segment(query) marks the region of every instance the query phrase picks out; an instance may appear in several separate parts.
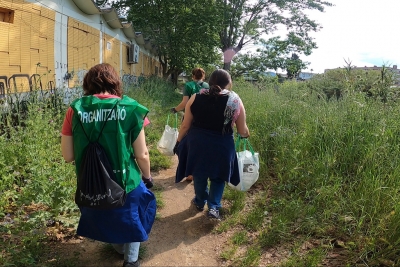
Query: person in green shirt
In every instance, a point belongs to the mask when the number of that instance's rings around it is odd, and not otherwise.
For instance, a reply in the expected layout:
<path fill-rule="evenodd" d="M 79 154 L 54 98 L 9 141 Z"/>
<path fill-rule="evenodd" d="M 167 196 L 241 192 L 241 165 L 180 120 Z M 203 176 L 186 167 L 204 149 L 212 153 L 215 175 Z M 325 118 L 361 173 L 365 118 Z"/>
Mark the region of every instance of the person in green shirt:
<path fill-rule="evenodd" d="M 204 89 L 209 89 L 209 84 L 203 81 L 205 78 L 205 71 L 201 68 L 194 68 L 192 71 L 192 81 L 186 83 L 183 92 L 183 97 L 181 103 L 177 106 L 173 108 L 171 108 L 171 112 L 176 113 L 176 112 L 184 110 L 187 103 L 191 95 L 198 93 L 201 89 L 206 88 Z"/>
<path fill-rule="evenodd" d="M 205 78 L 205 73 L 204 69 L 200 68 L 194 68 L 192 71 L 192 81 L 186 83 L 183 92 L 183 97 L 181 103 L 177 106 L 173 108 L 171 108 L 171 112 L 175 114 L 176 113 L 185 109 L 186 104 L 192 95 L 198 93 L 202 89 L 209 89 L 209 84 L 203 81 Z M 185 180 L 189 182 L 193 180 L 193 176 L 189 175 Z M 183 117 L 182 120 L 183 122 Z"/>
<path fill-rule="evenodd" d="M 126 192 L 126 203 L 121 207 L 105 210 L 79 206 L 81 214 L 77 230 L 77 235 L 112 244 L 118 253 L 124 254 L 124 260 L 123 267 L 140 267 L 138 258 L 140 243 L 147 240 L 155 218 L 156 210 L 156 200 L 154 194 L 146 186 L 152 179 L 150 169 L 150 158 L 145 139 L 144 127 L 148 109 L 133 99 L 123 94 L 122 89 L 122 82 L 117 72 L 110 64 L 102 63 L 91 68 L 84 77 L 83 84 L 84 96 L 73 101 L 67 111 L 65 117 L 61 133 L 61 153 L 66 162 L 75 162 L 76 171 L 78 175 L 81 166 L 87 145 L 97 139 L 99 144 L 103 147 L 115 175 L 115 180 Z"/>

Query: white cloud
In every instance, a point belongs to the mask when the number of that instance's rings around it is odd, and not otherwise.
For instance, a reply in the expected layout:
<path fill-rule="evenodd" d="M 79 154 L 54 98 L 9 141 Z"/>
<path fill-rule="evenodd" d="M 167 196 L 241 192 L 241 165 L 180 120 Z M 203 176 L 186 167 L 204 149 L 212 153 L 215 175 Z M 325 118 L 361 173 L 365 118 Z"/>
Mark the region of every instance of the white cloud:
<path fill-rule="evenodd" d="M 309 68 L 317 72 L 323 72 L 324 69 L 340 67 L 345 64 L 344 59 L 350 59 L 353 65 L 362 66 L 382 65 L 382 63 L 395 64 L 400 64 L 400 51 L 397 40 L 398 30 L 399 26 L 398 21 L 398 13 L 400 9 L 400 1 L 394 0 L 382 0 L 378 1 L 370 0 L 335 0 L 331 2 L 336 6 L 326 8 L 324 13 L 316 12 L 311 13 L 311 17 L 316 20 L 323 26 L 322 30 L 314 34 L 315 39 L 319 48 L 314 51 L 309 57 L 305 57 L 305 60 L 312 62 Z"/>
<path fill-rule="evenodd" d="M 325 12 L 314 11 L 308 12 L 311 18 L 317 21 L 323 28 L 318 32 L 312 34 L 318 46 L 309 57 L 303 56 L 302 59 L 311 63 L 307 70 L 314 69 L 312 71 L 322 73 L 325 69 L 343 67 L 345 63 L 344 59 L 351 61 L 353 65 L 360 66 L 371 66 L 376 65 L 380 66 L 384 63 L 392 65 L 400 65 L 400 46 L 398 40 L 400 25 L 398 20 L 400 8 L 400 0 L 329 0 L 334 6 L 325 8 Z M 255 50 L 255 47 L 243 49 L 246 50 Z"/>

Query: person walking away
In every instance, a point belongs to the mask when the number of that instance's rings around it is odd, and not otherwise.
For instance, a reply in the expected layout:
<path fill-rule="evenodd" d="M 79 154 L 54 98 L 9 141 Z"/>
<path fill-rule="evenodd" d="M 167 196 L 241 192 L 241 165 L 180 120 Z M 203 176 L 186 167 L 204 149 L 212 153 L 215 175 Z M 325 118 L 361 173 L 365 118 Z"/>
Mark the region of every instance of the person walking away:
<path fill-rule="evenodd" d="M 192 81 L 186 83 L 184 87 L 182 101 L 176 107 L 172 108 L 171 107 L 171 112 L 176 113 L 176 112 L 184 110 L 187 103 L 191 95 L 198 93 L 202 88 L 208 89 L 209 88 L 209 84 L 203 81 L 205 78 L 205 71 L 201 68 L 194 68 L 192 71 Z"/>
<path fill-rule="evenodd" d="M 239 184 L 240 179 L 233 135 L 234 131 L 233 126 L 236 125 L 236 130 L 241 137 L 245 138 L 249 137 L 249 130 L 246 123 L 246 119 L 245 108 L 240 98 L 235 92 L 231 91 L 232 83 L 231 77 L 227 71 L 221 69 L 215 71 L 211 74 L 209 82 L 210 86 L 210 90 L 201 90 L 199 94 L 192 95 L 187 104 L 185 110 L 184 119 L 181 125 L 176 145 L 174 151 L 178 156 L 179 161 L 176 173 L 176 184 L 189 174 L 193 174 L 195 196 L 192 200 L 191 205 L 195 207 L 198 211 L 203 211 L 206 203 L 208 207 L 207 216 L 212 219 L 220 220 L 220 216 L 219 211 L 221 207 L 221 201 L 226 181 L 234 185 Z M 208 187 L 208 180 L 211 182 Z"/>
<path fill-rule="evenodd" d="M 136 267 L 140 266 L 138 258 L 140 243 L 147 240 L 155 218 L 156 208 L 155 195 L 148 190 L 142 181 L 152 181 L 149 154 L 146 144 L 143 126 L 148 110 L 133 99 L 122 95 L 122 83 L 118 74 L 111 65 L 104 63 L 96 65 L 90 69 L 84 77 L 83 86 L 84 96 L 73 101 L 66 113 L 62 128 L 61 147 L 62 155 L 66 162 L 75 161 L 77 176 L 85 151 L 85 147 L 90 143 L 84 134 L 86 133 L 91 142 L 95 141 L 98 137 L 104 124 L 104 127 L 98 141 L 105 151 L 115 174 L 116 182 L 126 191 L 126 201 L 122 207 L 104 210 L 80 206 L 80 217 L 77 234 L 84 237 L 112 244 L 119 253 L 124 254 L 124 267 Z"/>
<path fill-rule="evenodd" d="M 205 72 L 202 68 L 194 68 L 192 71 L 192 81 L 186 83 L 183 92 L 183 97 L 181 103 L 177 106 L 171 109 L 171 113 L 175 113 L 184 109 L 191 95 L 198 93 L 202 88 L 209 89 L 209 84 L 203 81 L 205 78 L 206 73 Z M 185 180 L 189 182 L 193 180 L 193 176 L 192 175 L 188 175 Z"/>

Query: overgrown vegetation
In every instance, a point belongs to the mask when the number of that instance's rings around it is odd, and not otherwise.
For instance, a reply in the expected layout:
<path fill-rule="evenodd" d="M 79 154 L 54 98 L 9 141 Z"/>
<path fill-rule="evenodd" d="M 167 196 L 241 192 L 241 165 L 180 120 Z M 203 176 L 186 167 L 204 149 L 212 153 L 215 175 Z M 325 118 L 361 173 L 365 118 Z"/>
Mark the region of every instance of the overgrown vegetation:
<path fill-rule="evenodd" d="M 228 224 L 235 225 L 235 231 L 246 230 L 247 236 L 240 239 L 247 240 L 246 249 L 235 253 L 237 234 L 232 235 L 232 245 L 220 256 L 238 265 L 257 266 L 260 260 L 253 253 L 266 254 L 280 247 L 283 251 L 292 250 L 291 256 L 287 262 L 271 262 L 271 266 L 319 266 L 330 259 L 327 255 L 334 254 L 337 249 L 341 249 L 340 266 L 352 266 L 363 263 L 367 266 L 399 266 L 400 250 L 397 246 L 400 242 L 399 219 L 400 200 L 398 192 L 400 185 L 398 178 L 400 155 L 399 137 L 400 127 L 398 116 L 400 107 L 397 101 L 398 88 L 393 87 L 384 67 L 380 72 L 363 74 L 374 78 L 367 79 L 351 69 L 328 73 L 308 82 L 285 82 L 277 88 L 269 86 L 263 88 L 243 82 L 234 84 L 234 90 L 239 93 L 247 108 L 247 118 L 251 134 L 250 141 L 262 160 L 259 185 L 247 194 L 253 199 L 251 206 L 241 210 L 237 210 L 220 225 L 218 231 L 229 231 Z M 325 101 L 330 98 L 324 93 L 327 88 L 336 88 L 341 91 L 338 101 Z M 232 198 L 229 190 L 226 200 L 234 206 L 244 206 L 245 199 Z M 263 196 L 267 191 L 269 196 Z M 298 247 L 298 242 L 304 245 Z"/>
<path fill-rule="evenodd" d="M 285 252 L 286 261 L 268 262 L 269 266 L 334 266 L 333 259 L 341 266 L 354 266 L 361 262 L 370 266 L 398 266 L 400 255 L 400 232 L 398 222 L 400 218 L 399 174 L 400 152 L 400 125 L 398 118 L 400 106 L 397 100 L 397 89 L 384 84 L 385 75 L 367 81 L 361 76 L 346 76 L 346 69 L 336 76 L 330 73 L 308 82 L 290 82 L 280 83 L 267 79 L 264 84 L 255 85 L 242 81 L 236 81 L 233 88 L 241 97 L 246 107 L 248 124 L 251 131 L 250 141 L 254 149 L 260 153 L 261 167 L 260 179 L 248 193 L 234 191 L 227 187 L 224 194 L 224 219 L 215 230 L 220 233 L 232 231 L 231 239 L 220 257 L 235 266 L 256 266 L 265 261 L 264 256 L 276 250 Z M 59 264 L 73 266 L 76 259 L 59 261 L 60 256 L 47 253 L 45 244 L 73 235 L 77 224 L 78 212 L 73 200 L 75 185 L 74 166 L 63 162 L 60 152 L 60 129 L 67 106 L 53 105 L 51 101 L 28 101 L 26 115 L 15 122 L 15 111 L 6 110 L 2 120 L 0 142 L 0 234 L 3 241 L 0 245 L 0 266 L 53 266 Z M 159 79 L 148 79 L 139 87 L 133 88 L 126 92 L 150 109 L 149 117 L 152 123 L 146 130 L 147 141 L 150 149 L 153 171 L 168 167 L 170 163 L 169 158 L 160 155 L 156 148 L 156 143 L 161 135 L 170 107 L 179 102 L 181 98 L 169 85 Z M 341 94 L 337 101 L 332 98 L 328 102 L 325 88 L 340 88 Z M 342 252 L 340 258 L 329 257 L 338 249 Z M 374 93 L 388 91 L 390 96 L 382 99 L 382 94 Z M 363 83 L 371 87 L 367 91 L 362 89 Z M 157 187 L 155 191 L 158 196 L 163 190 Z"/>
<path fill-rule="evenodd" d="M 74 195 L 76 182 L 74 165 L 65 163 L 62 158 L 60 150 L 60 132 L 65 113 L 68 107 L 63 103 L 66 94 L 45 92 L 45 97 L 40 97 L 42 92 L 36 92 L 30 95 L 7 95 L 7 99 L 3 100 L 2 118 L 0 126 L 0 236 L 3 241 L 0 245 L 0 266 L 53 266 L 58 264 L 57 255 L 47 254 L 43 243 L 62 240 L 75 234 L 79 212 L 74 202 Z M 139 87 L 133 87 L 127 93 L 151 110 L 149 115 L 152 125 L 146 128 L 146 135 L 151 157 L 152 172 L 171 166 L 170 158 L 161 155 L 156 148 L 156 143 L 160 137 L 166 120 L 165 110 L 170 106 L 179 101 L 180 96 L 174 92 L 173 88 L 161 80 L 154 78 L 148 80 Z M 162 208 L 161 188 L 156 186 L 153 190 L 157 197 L 157 205 Z M 57 261 L 47 262 L 50 258 Z M 63 260 L 62 265 L 66 264 Z"/>

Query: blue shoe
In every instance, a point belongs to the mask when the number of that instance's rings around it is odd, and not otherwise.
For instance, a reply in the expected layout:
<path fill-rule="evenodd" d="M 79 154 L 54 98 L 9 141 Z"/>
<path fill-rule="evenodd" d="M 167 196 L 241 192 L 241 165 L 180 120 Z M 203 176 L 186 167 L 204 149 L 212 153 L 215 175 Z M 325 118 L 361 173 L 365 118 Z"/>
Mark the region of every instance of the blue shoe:
<path fill-rule="evenodd" d="M 208 218 L 213 220 L 217 220 L 220 221 L 221 219 L 220 215 L 218 210 L 214 209 L 209 209 L 207 215 Z"/>
<path fill-rule="evenodd" d="M 198 212 L 202 212 L 204 209 L 204 207 L 202 207 L 198 206 L 195 202 L 195 199 L 192 199 L 191 203 L 191 207 L 194 207 Z"/>
<path fill-rule="evenodd" d="M 138 260 L 134 262 L 128 262 L 124 261 L 123 266 L 124 267 L 140 267 L 139 260 Z"/>

